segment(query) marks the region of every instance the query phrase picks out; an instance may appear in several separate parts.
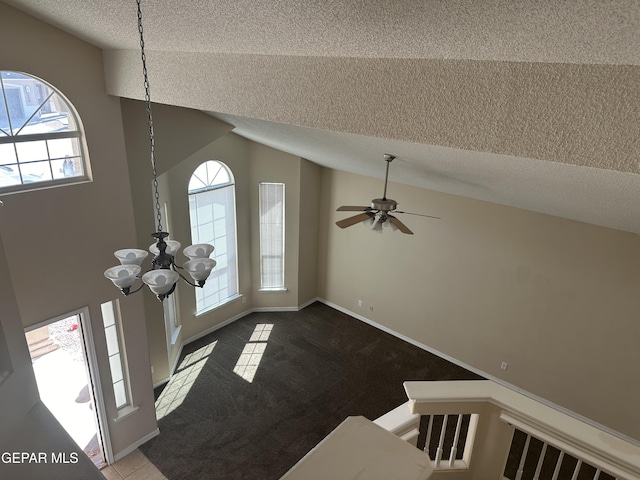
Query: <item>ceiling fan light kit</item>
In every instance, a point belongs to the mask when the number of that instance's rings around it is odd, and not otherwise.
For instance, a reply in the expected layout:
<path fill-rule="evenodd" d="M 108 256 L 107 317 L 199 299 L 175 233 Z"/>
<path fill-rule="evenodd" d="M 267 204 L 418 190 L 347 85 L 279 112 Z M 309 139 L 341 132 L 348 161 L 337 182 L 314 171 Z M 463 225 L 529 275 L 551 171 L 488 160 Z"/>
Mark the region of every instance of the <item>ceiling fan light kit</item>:
<path fill-rule="evenodd" d="M 345 228 L 362 222 L 368 228 L 379 233 L 382 232 L 383 227 L 390 227 L 392 231 L 399 230 L 403 233 L 408 234 L 414 234 L 406 225 L 390 212 L 421 216 L 436 219 L 440 219 L 440 217 L 407 212 L 396 211 L 398 203 L 394 200 L 386 197 L 389 171 L 389 165 L 396 157 L 390 154 L 384 154 L 384 159 L 387 163 L 385 177 L 383 196 L 372 200 L 369 206 L 341 206 L 336 211 L 362 211 L 363 213 L 335 222 L 339 228 Z"/>

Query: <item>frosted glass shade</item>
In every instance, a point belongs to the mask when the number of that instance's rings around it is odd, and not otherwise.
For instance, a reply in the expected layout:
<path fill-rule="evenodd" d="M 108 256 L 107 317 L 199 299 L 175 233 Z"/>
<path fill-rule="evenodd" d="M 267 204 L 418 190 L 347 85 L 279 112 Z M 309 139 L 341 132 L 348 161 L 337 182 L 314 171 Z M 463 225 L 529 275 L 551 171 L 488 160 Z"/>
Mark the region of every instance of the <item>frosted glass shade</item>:
<path fill-rule="evenodd" d="M 146 272 L 142 277 L 142 281 L 147 284 L 153 293 L 160 295 L 168 293 L 176 282 L 178 281 L 179 277 L 178 273 L 168 269 L 157 269 Z"/>
<path fill-rule="evenodd" d="M 184 263 L 183 267 L 191 276 L 195 281 L 199 281 L 206 280 L 210 274 L 212 269 L 216 266 L 216 261 L 212 259 L 206 258 L 201 258 L 197 259 L 190 260 Z"/>
<path fill-rule="evenodd" d="M 165 252 L 170 255 L 174 255 L 179 250 L 181 246 L 180 242 L 173 240 L 164 240 L 167 245 Z M 149 250 L 153 255 L 157 255 L 160 253 L 155 243 L 149 246 Z"/>
<path fill-rule="evenodd" d="M 122 250 L 117 250 L 114 254 L 117 259 L 119 260 L 122 265 L 141 265 L 144 260 L 148 255 L 148 252 L 140 249 L 120 249 Z"/>
<path fill-rule="evenodd" d="M 183 250 L 184 255 L 190 259 L 193 260 L 193 259 L 208 258 L 214 249 L 214 245 L 204 244 L 197 244 L 191 245 L 187 247 Z"/>
<path fill-rule="evenodd" d="M 137 265 L 118 265 L 120 266 L 115 266 L 108 269 L 104 272 L 105 277 L 112 281 L 118 288 L 126 288 L 132 286 L 141 270 L 141 267 Z"/>

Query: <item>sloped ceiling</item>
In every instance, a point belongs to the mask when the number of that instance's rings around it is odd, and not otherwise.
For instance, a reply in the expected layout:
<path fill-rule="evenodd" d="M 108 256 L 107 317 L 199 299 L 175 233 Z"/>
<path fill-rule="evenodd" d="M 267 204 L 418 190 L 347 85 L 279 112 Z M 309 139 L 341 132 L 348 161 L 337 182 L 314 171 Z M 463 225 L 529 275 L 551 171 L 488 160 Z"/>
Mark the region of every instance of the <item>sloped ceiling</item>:
<path fill-rule="evenodd" d="M 325 0 L 321 1 L 271 0 L 197 1 L 143 0 L 145 38 L 153 101 L 201 110 L 235 126 L 238 134 L 329 167 L 380 178 L 384 176 L 383 152 L 397 155 L 390 177 L 393 181 L 527 209 L 632 232 L 640 233 L 640 166 L 640 3 L 635 0 L 603 1 L 415 0 Z M 135 0 L 64 0 L 53 2 L 34 0 L 9 0 L 5 2 L 103 48 L 108 93 L 140 100 L 143 96 Z M 420 206 L 403 205 L 404 210 L 422 211 Z"/>

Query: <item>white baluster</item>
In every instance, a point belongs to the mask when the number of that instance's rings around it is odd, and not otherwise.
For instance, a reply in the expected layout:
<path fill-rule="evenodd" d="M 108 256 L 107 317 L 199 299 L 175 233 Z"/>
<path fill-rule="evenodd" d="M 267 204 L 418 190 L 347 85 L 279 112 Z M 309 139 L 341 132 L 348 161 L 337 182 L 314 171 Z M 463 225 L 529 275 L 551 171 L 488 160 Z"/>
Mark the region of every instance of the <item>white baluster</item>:
<path fill-rule="evenodd" d="M 558 478 L 564 455 L 564 451 L 560 451 L 560 454 L 556 464 L 556 467 L 553 475 L 552 480 L 557 480 Z"/>
<path fill-rule="evenodd" d="M 517 471 L 515 480 L 521 480 L 526 459 L 530 443 L 531 436 L 527 434 L 527 438 L 526 439 L 525 444 L 518 469 Z"/>
<path fill-rule="evenodd" d="M 463 416 L 462 414 L 459 414 L 458 417 L 453 443 L 450 454 L 449 462 L 449 466 L 453 467 L 456 458 L 457 452 L 457 446 L 459 439 L 462 422 Z"/>
<path fill-rule="evenodd" d="M 596 471 L 594 475 L 593 480 L 598 480 L 600 476 L 601 471 L 600 469 L 596 469 Z"/>
<path fill-rule="evenodd" d="M 436 454 L 435 464 L 436 468 L 440 466 L 441 461 L 443 452 L 443 444 L 445 436 L 448 418 L 448 415 L 444 415 L 440 436 L 437 449 Z"/>
<path fill-rule="evenodd" d="M 582 464 L 582 460 L 578 460 L 571 480 L 577 480 L 578 475 Z"/>
<path fill-rule="evenodd" d="M 434 415 L 430 415 L 428 425 L 424 450 L 429 456 L 429 449 L 431 440 L 431 436 L 432 432 Z"/>
<path fill-rule="evenodd" d="M 539 480 L 539 477 L 546 453 L 547 445 L 548 444 L 544 443 L 542 449 L 538 462 L 536 470 L 534 476 L 533 480 Z"/>

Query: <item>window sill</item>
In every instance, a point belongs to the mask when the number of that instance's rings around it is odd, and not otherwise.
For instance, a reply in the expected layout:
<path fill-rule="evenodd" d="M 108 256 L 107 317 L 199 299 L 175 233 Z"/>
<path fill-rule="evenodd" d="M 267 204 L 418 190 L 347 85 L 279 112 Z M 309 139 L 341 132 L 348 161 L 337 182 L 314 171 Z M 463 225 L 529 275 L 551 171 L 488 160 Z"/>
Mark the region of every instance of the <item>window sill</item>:
<path fill-rule="evenodd" d="M 236 294 L 230 297 L 229 297 L 223 301 L 196 312 L 195 316 L 198 317 L 222 307 L 237 300 L 242 298 L 245 295 L 241 294 Z"/>
<path fill-rule="evenodd" d="M 260 288 L 258 291 L 261 293 L 281 293 L 288 292 L 288 289 L 285 287 L 277 287 L 273 288 Z"/>
<path fill-rule="evenodd" d="M 114 422 L 117 423 L 135 413 L 139 410 L 139 406 L 128 405 L 118 410 L 118 414 L 116 418 L 114 418 Z"/>

